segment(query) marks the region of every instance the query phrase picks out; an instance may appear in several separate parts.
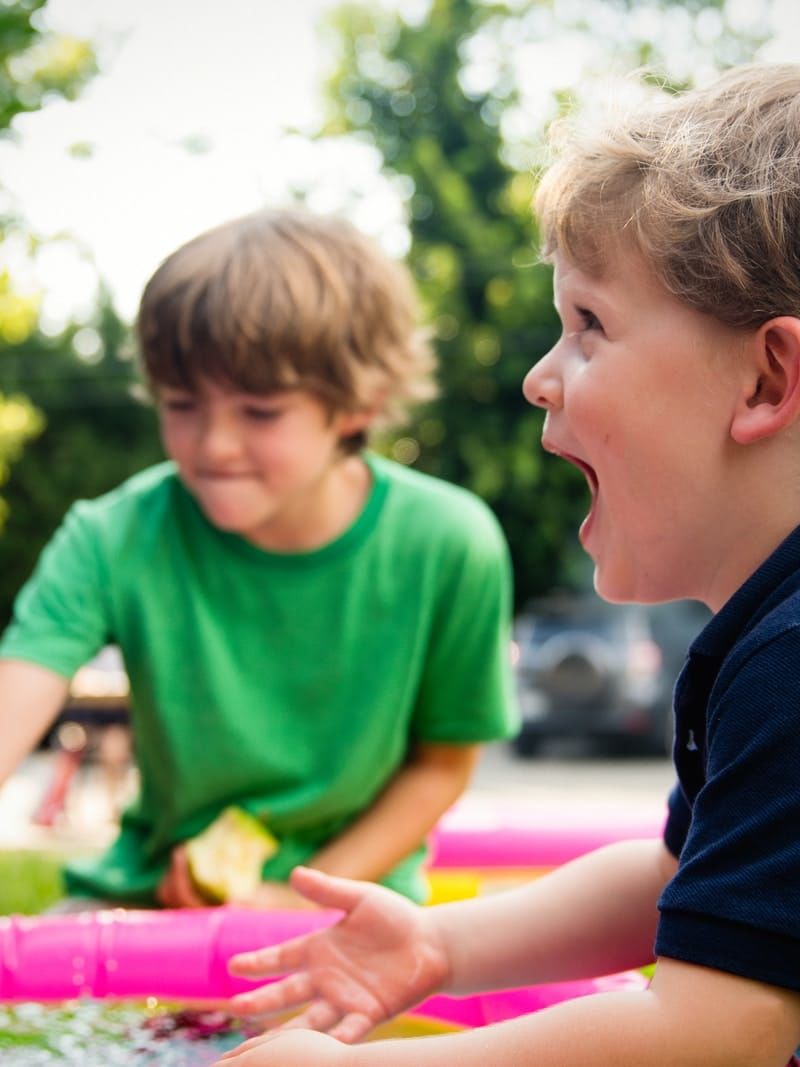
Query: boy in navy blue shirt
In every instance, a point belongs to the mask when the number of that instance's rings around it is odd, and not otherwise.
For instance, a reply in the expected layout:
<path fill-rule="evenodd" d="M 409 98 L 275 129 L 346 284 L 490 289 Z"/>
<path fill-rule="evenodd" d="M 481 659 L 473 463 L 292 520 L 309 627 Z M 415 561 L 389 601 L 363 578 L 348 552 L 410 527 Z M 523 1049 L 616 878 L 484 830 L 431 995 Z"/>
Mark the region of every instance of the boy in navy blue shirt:
<path fill-rule="evenodd" d="M 664 840 L 627 842 L 598 851 L 511 893 L 421 911 L 379 888 L 297 869 L 292 884 L 312 900 L 346 911 L 344 921 L 324 933 L 237 958 L 237 974 L 299 973 L 239 999 L 242 1009 L 264 1011 L 310 1002 L 295 1024 L 326 1033 L 278 1032 L 255 1039 L 225 1059 L 226 1067 L 335 1067 L 423 1065 L 649 1067 L 784 1067 L 800 1038 L 800 395 L 800 66 L 740 68 L 703 90 L 658 99 L 593 131 L 562 127 L 556 160 L 542 181 L 537 204 L 547 253 L 555 263 L 555 300 L 564 328 L 557 345 L 528 373 L 523 390 L 528 400 L 546 410 L 543 446 L 585 471 L 592 502 L 579 536 L 595 565 L 595 587 L 607 600 L 650 602 L 693 597 L 717 613 L 693 645 L 676 690 L 676 761 L 679 783 L 672 795 Z M 352 1046 L 372 1025 L 440 988 L 455 993 L 595 975 L 646 963 L 655 954 L 659 962 L 649 989 L 587 997 L 493 1027 L 441 1037 Z"/>

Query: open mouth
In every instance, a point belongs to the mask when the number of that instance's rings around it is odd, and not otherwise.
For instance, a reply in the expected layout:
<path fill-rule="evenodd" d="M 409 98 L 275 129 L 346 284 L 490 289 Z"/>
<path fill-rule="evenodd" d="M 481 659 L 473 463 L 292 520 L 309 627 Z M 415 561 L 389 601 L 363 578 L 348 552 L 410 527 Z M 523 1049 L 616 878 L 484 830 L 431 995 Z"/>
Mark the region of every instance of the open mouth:
<path fill-rule="evenodd" d="M 593 499 L 597 495 L 598 489 L 598 478 L 593 468 L 588 464 L 574 456 L 561 453 L 562 457 L 582 471 L 586 479 Z"/>
<path fill-rule="evenodd" d="M 599 485 L 597 476 L 595 470 L 587 463 L 573 454 L 563 451 L 555 446 L 544 437 L 541 442 L 544 450 L 570 463 L 582 471 L 586 479 L 593 499 L 597 494 Z"/>
<path fill-rule="evenodd" d="M 599 492 L 599 483 L 597 475 L 593 467 L 573 454 L 565 452 L 557 448 L 544 438 L 542 444 L 545 450 L 568 462 L 579 469 L 585 476 L 591 496 L 591 501 L 589 511 L 581 526 L 580 537 L 583 542 L 591 526 L 595 511 L 595 506 Z"/>

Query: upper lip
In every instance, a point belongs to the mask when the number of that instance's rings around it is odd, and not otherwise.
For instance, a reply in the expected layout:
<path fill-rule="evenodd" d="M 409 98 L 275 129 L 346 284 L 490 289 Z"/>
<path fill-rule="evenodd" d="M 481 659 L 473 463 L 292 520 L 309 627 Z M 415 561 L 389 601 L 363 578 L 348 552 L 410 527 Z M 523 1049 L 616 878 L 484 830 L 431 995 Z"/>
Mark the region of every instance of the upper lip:
<path fill-rule="evenodd" d="M 567 461 L 579 468 L 585 475 L 592 491 L 595 492 L 598 487 L 598 480 L 597 475 L 593 467 L 585 461 L 577 456 L 560 448 L 550 439 L 546 438 L 542 438 L 542 446 L 544 450 L 553 454 Z"/>

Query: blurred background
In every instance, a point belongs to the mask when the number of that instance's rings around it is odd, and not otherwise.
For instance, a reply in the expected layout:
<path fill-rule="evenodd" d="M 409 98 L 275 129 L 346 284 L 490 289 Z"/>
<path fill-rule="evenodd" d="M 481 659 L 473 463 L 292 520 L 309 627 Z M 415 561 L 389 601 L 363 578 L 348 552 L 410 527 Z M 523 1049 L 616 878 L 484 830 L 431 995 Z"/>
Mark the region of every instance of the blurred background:
<path fill-rule="evenodd" d="M 524 404 L 519 386 L 526 371 L 557 337 L 549 269 L 538 263 L 530 206 L 548 123 L 576 103 L 636 92 L 632 71 L 643 70 L 670 90 L 705 82 L 726 66 L 746 61 L 800 60 L 800 14 L 795 0 L 404 0 L 350 4 L 315 0 L 1 0 L 0 22 L 0 628 L 9 618 L 12 599 L 67 507 L 75 498 L 96 496 L 161 456 L 152 413 L 139 393 L 131 328 L 141 287 L 164 254 L 208 226 L 265 204 L 305 201 L 314 210 L 342 212 L 412 266 L 440 355 L 441 398 L 378 447 L 397 460 L 467 486 L 490 503 L 507 533 L 514 563 L 517 621 L 515 649 L 527 725 L 514 748 L 488 754 L 478 776 L 479 788 L 507 778 L 513 753 L 550 755 L 554 772 L 575 738 L 632 739 L 650 761 L 608 764 L 611 785 L 630 773 L 661 791 L 667 778 L 669 689 L 683 651 L 704 617 L 691 607 L 670 618 L 600 614 L 575 533 L 588 504 L 583 475 L 539 450 L 540 416 Z M 89 725 L 87 735 L 60 736 L 61 752 L 88 750 L 94 713 L 124 723 L 124 677 L 107 661 L 99 684 L 87 674 L 77 686 L 70 719 Z M 104 758 L 124 792 L 124 739 L 117 735 Z M 518 761 L 522 781 L 546 781 L 546 766 Z M 50 773 L 32 788 L 38 807 L 55 783 Z M 574 790 L 575 769 L 569 764 L 565 792 Z"/>

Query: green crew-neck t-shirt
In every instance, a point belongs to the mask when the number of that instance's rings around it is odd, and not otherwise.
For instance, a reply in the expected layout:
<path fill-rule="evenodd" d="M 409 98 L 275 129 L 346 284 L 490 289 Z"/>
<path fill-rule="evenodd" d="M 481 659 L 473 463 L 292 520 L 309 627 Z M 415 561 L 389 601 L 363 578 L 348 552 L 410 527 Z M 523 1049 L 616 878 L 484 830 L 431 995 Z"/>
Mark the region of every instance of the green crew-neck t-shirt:
<path fill-rule="evenodd" d="M 316 550 L 296 554 L 270 553 L 209 523 L 168 462 L 142 472 L 102 498 L 73 505 L 17 599 L 14 618 L 0 645 L 0 656 L 32 661 L 68 677 L 108 642 L 120 646 L 131 685 L 131 717 L 140 784 L 138 797 L 123 816 L 119 836 L 104 855 L 67 868 L 69 892 L 151 905 L 173 847 L 203 830 L 227 805 L 238 804 L 263 820 L 280 841 L 279 851 L 264 865 L 264 878 L 281 879 L 359 816 L 402 765 L 414 742 L 475 743 L 511 735 L 517 724 L 509 667 L 510 569 L 506 544 L 491 511 L 471 493 L 365 452 L 373 486 L 360 516 L 340 537 Z M 386 876 L 385 883 L 416 899 L 425 896 L 421 848 Z"/>

